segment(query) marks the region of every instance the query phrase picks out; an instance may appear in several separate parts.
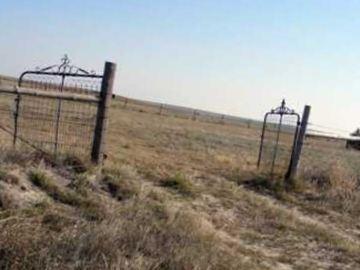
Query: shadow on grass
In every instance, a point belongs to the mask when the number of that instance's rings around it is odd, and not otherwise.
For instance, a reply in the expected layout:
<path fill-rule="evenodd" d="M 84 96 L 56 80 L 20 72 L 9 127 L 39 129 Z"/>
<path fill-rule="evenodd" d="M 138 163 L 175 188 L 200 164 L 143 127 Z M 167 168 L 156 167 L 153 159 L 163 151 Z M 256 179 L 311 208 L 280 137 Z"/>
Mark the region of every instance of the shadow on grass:
<path fill-rule="evenodd" d="M 260 194 L 270 196 L 280 200 L 289 200 L 289 193 L 295 191 L 295 189 L 285 184 L 284 177 L 281 175 L 276 175 L 270 176 L 270 175 L 255 171 L 243 172 L 233 171 L 228 179 L 234 182 L 238 185 L 246 188 Z"/>

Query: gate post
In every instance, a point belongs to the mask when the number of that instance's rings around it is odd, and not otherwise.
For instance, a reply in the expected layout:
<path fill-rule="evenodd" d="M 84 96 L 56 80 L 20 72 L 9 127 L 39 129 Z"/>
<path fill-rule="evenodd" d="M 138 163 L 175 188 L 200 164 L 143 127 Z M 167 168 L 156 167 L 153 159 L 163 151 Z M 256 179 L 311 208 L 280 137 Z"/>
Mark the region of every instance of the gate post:
<path fill-rule="evenodd" d="M 91 156 L 92 161 L 97 164 L 101 163 L 103 159 L 103 154 L 105 150 L 105 145 L 106 133 L 108 125 L 109 112 L 110 102 L 112 97 L 112 93 L 115 76 L 116 64 L 110 62 L 106 62 L 105 64 L 103 77 L 101 86 L 100 99 L 98 105 L 96 124 L 94 134 L 93 144 Z"/>
<path fill-rule="evenodd" d="M 294 147 L 294 153 L 290 162 L 289 166 L 288 171 L 286 174 L 285 179 L 286 183 L 290 184 L 290 185 L 294 184 L 294 179 L 296 175 L 300 158 L 303 144 L 305 137 L 308 121 L 310 114 L 311 108 L 309 105 L 305 105 L 301 121 L 299 134 L 298 135 L 297 141 Z"/>

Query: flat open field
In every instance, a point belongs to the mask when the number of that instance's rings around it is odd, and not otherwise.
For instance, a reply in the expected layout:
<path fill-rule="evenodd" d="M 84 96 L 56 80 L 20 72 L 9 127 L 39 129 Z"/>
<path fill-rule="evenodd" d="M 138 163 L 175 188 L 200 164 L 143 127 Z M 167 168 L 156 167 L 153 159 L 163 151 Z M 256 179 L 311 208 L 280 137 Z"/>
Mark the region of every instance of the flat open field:
<path fill-rule="evenodd" d="M 256 170 L 256 165 L 260 143 L 261 129 L 261 123 L 253 122 L 249 126 L 246 121 L 235 124 L 224 124 L 214 121 L 191 120 L 191 117 L 179 116 L 159 115 L 154 107 L 134 105 L 128 105 L 124 109 L 123 102 L 117 99 L 113 103 L 110 120 L 108 143 L 109 160 L 114 159 L 144 168 L 148 166 L 158 168 L 162 167 L 173 170 L 201 171 L 218 173 L 221 171 L 225 172 L 231 170 Z M 307 137 L 304 144 L 302 157 L 299 172 L 300 176 L 311 170 L 327 170 L 335 163 L 341 163 L 353 174 L 360 177 L 360 151 L 345 149 L 345 141 L 341 140 L 311 137 Z M 282 159 L 287 160 L 292 143 L 293 133 L 281 133 L 280 140 L 281 147 L 279 163 Z M 269 140 L 275 141 L 275 136 L 272 134 L 265 137 Z M 272 145 L 265 142 L 268 147 Z"/>
<path fill-rule="evenodd" d="M 290 189 L 285 188 L 280 177 L 271 180 L 256 166 L 260 137 L 260 127 L 257 123 L 232 125 L 160 115 L 156 111 L 148 112 L 148 106 L 124 107 L 123 102 L 115 99 L 112 105 L 107 144 L 107 159 L 101 172 L 91 167 L 78 171 L 62 165 L 54 166 L 51 162 L 21 153 L 1 152 L 0 165 L 0 268 L 9 269 L 198 269 L 360 269 L 360 215 L 359 169 L 360 153 L 345 149 L 344 142 L 310 138 L 306 139 L 297 185 Z M 289 136 L 282 140 L 286 146 Z"/>

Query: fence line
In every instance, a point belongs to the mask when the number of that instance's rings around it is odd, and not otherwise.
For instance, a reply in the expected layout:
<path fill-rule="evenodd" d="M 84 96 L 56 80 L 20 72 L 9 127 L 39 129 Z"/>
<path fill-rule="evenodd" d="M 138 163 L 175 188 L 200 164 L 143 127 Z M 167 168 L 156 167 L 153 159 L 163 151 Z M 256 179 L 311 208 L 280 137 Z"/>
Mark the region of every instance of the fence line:
<path fill-rule="evenodd" d="M 227 125 L 236 125 L 243 126 L 249 128 L 256 128 L 260 126 L 262 122 L 255 120 L 242 118 L 234 116 L 211 112 L 203 111 L 198 109 L 188 108 L 180 106 L 172 105 L 161 103 L 145 101 L 138 100 L 120 96 L 122 97 L 117 96 L 116 99 L 121 103 L 112 107 L 118 109 L 126 109 L 135 111 L 143 113 L 148 113 L 157 114 L 163 116 L 177 117 L 191 120 L 196 121 L 206 122 Z"/>

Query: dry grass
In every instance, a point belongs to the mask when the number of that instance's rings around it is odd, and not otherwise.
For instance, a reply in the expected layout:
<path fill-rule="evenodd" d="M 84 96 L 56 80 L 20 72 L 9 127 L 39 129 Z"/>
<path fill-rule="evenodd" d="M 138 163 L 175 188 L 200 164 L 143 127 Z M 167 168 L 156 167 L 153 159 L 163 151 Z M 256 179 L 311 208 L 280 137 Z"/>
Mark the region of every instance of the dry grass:
<path fill-rule="evenodd" d="M 40 155 L 0 152 L 0 198 L 6 198 L 0 207 L 0 269 L 284 269 L 360 269 L 359 211 L 360 205 L 356 160 L 360 155 L 353 151 L 347 152 L 336 144 L 331 155 L 324 149 L 329 149 L 330 142 L 307 141 L 301 167 L 301 176 L 295 189 L 287 189 L 280 176 L 271 180 L 256 169 L 259 129 L 216 124 L 127 110 L 115 103 L 112 112 L 108 141 L 109 157 L 104 168 L 100 171 L 72 157 L 57 164 Z M 28 204 L 21 204 L 17 201 L 32 197 Z M 16 174 L 18 181 L 8 176 Z M 316 156 L 321 152 L 321 159 Z"/>

